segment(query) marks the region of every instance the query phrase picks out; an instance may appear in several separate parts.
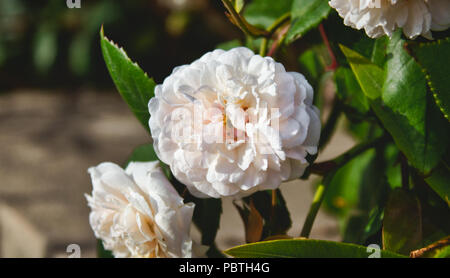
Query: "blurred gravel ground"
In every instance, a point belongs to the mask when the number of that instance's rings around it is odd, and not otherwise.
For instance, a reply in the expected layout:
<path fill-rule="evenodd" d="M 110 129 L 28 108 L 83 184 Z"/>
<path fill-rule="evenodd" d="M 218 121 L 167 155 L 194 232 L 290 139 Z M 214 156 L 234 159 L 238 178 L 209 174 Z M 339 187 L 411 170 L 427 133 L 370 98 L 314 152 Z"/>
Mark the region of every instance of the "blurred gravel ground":
<path fill-rule="evenodd" d="M 136 120 L 118 94 L 114 93 L 85 90 L 74 92 L 51 92 L 27 90 L 20 90 L 0 95 L 0 206 L 7 207 L 0 215 L 0 256 L 29 256 L 66 257 L 66 248 L 70 243 L 80 244 L 82 257 L 95 257 L 95 239 L 88 223 L 88 208 L 83 194 L 91 192 L 91 183 L 86 171 L 88 167 L 96 165 L 103 161 L 111 161 L 120 164 L 124 162 L 135 146 L 146 143 L 150 140 L 149 136 Z M 309 181 L 294 181 L 281 186 L 294 222 L 289 234 L 297 237 L 312 199 L 312 183 L 316 179 L 312 177 Z M 224 249 L 243 242 L 243 224 L 230 200 L 224 200 L 224 212 L 218 237 L 218 247 Z M 324 239 L 339 240 L 339 234 L 336 221 L 321 211 L 313 228 L 311 237 Z M 332 158 L 353 146 L 353 139 L 339 132 L 333 139 L 332 148 L 327 150 L 320 156 L 321 160 Z M 200 235 L 193 229 L 194 240 Z M 44 247 L 35 243 L 43 241 Z"/>

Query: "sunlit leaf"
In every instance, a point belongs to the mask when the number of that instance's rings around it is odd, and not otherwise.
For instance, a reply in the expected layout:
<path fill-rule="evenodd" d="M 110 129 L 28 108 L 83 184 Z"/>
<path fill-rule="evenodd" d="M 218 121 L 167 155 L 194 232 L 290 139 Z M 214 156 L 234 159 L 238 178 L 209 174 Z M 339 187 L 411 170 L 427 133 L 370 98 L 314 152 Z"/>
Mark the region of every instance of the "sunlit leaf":
<path fill-rule="evenodd" d="M 309 239 L 288 239 L 284 240 L 277 240 L 254 243 L 234 247 L 225 251 L 226 254 L 237 258 L 367 258 L 371 255 L 373 251 L 364 246 L 352 244 L 329 241 Z M 401 255 L 387 251 L 380 250 L 380 257 L 385 258 L 401 258 Z"/>
<path fill-rule="evenodd" d="M 150 115 L 148 109 L 148 102 L 154 95 L 155 82 L 135 63 L 130 60 L 124 50 L 106 38 L 102 29 L 100 34 L 101 40 L 101 45 L 103 56 L 110 74 L 119 92 L 132 111 L 144 127 L 149 131 L 148 122 Z"/>

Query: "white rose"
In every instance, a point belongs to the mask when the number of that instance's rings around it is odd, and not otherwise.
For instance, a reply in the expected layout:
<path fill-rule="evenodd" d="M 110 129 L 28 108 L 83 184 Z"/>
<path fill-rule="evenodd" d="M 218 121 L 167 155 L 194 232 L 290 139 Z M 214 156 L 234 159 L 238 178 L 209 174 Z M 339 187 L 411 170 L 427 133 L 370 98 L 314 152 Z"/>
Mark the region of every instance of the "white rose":
<path fill-rule="evenodd" d="M 189 235 L 194 206 L 192 203 L 184 204 L 182 199 L 169 182 L 160 168 L 157 162 L 140 162 L 130 163 L 125 170 L 113 163 L 105 162 L 88 170 L 91 176 L 93 187 L 92 196 L 85 195 L 92 210 L 90 214 L 89 220 L 96 237 L 102 240 L 105 248 L 112 251 L 116 257 L 191 257 L 192 241 Z"/>
<path fill-rule="evenodd" d="M 308 154 L 316 154 L 321 125 L 318 109 L 313 106 L 313 90 L 302 74 L 286 71 L 282 64 L 276 62 L 270 57 L 260 57 L 244 46 L 227 51 L 217 50 L 207 53 L 191 64 L 175 68 L 171 75 L 155 88 L 155 97 L 150 100 L 149 109 L 151 116 L 149 123 L 156 152 L 161 160 L 170 166 L 172 172 L 177 179 L 186 185 L 191 193 L 198 197 L 210 197 L 219 198 L 223 196 L 243 197 L 259 190 L 276 189 L 284 181 L 301 176 L 308 164 L 305 158 Z M 178 136 L 180 128 L 184 128 L 182 136 Z"/>
<path fill-rule="evenodd" d="M 397 28 L 403 28 L 403 32 L 408 38 L 413 39 L 421 35 L 430 39 L 432 38 L 430 30 L 435 31 L 443 31 L 450 27 L 450 0 L 331 0 L 329 3 L 339 14 L 344 20 L 344 24 L 351 27 L 359 30 L 364 29 L 368 36 L 372 38 L 377 38 L 386 35 L 391 36 Z"/>

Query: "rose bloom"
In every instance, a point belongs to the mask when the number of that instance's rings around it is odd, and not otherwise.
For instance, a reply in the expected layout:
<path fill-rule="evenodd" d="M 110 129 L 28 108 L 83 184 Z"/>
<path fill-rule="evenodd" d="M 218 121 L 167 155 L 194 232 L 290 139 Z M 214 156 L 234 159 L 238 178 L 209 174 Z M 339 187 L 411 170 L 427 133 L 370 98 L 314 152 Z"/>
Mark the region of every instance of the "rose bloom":
<path fill-rule="evenodd" d="M 91 176 L 93 187 L 92 196 L 85 195 L 92 210 L 90 214 L 89 220 L 96 237 L 102 240 L 105 249 L 112 251 L 115 257 L 156 257 L 160 258 L 169 257 L 192 257 L 192 241 L 189 235 L 194 206 L 192 203 L 184 204 L 182 199 L 168 181 L 157 162 L 131 162 L 125 170 L 115 164 L 106 162 L 88 170 Z"/>
<path fill-rule="evenodd" d="M 187 187 L 192 194 L 198 197 L 210 197 L 219 198 L 225 196 L 241 197 L 246 196 L 258 190 L 276 189 L 284 181 L 301 176 L 308 165 L 306 158 L 307 154 L 316 154 L 321 126 L 318 109 L 313 106 L 313 89 L 302 74 L 294 72 L 287 72 L 282 64 L 276 62 L 270 57 L 260 57 L 244 46 L 227 51 L 217 50 L 207 53 L 191 64 L 175 68 L 171 75 L 155 88 L 155 97 L 150 100 L 149 109 L 151 116 L 149 123 L 156 153 L 163 162 L 169 165 L 174 176 Z"/>
<path fill-rule="evenodd" d="M 364 28 L 368 36 L 372 38 L 377 38 L 386 35 L 391 36 L 397 28 L 402 28 L 406 37 L 413 39 L 421 35 L 427 38 L 432 39 L 431 31 L 443 31 L 450 27 L 450 0 L 331 0 L 329 3 L 339 14 L 344 20 L 344 24 L 351 27 L 359 30 Z"/>

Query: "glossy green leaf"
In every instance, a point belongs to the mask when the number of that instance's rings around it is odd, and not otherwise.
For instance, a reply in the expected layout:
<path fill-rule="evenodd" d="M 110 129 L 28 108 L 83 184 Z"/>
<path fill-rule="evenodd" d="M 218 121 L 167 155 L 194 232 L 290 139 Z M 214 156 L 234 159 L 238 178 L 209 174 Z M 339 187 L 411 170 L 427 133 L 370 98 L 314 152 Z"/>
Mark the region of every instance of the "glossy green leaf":
<path fill-rule="evenodd" d="M 444 39 L 433 42 L 416 44 L 412 44 L 411 47 L 413 55 L 426 73 L 426 77 L 434 97 L 436 103 L 446 118 L 450 121 L 450 63 L 449 65 L 450 57 L 450 38 Z"/>
<path fill-rule="evenodd" d="M 305 34 L 306 32 L 315 27 L 328 15 L 331 9 L 327 1 L 323 0 L 294 0 L 292 4 L 291 15 L 292 21 L 290 29 L 288 31 L 286 38 L 287 42 L 289 43 L 295 40 Z"/>
<path fill-rule="evenodd" d="M 387 56 L 390 57 L 386 63 L 386 73 L 380 68 L 369 60 L 356 52 L 343 46 L 341 48 L 347 59 L 363 91 L 369 99 L 371 107 L 384 126 L 392 136 L 397 146 L 405 155 L 414 167 L 426 174 L 436 166 L 448 146 L 449 127 L 446 122 L 430 99 L 427 89 L 424 75 L 419 66 L 403 48 L 405 42 L 400 38 L 401 33 L 396 33 L 387 46 Z M 387 79 L 383 82 L 385 73 Z"/>
<path fill-rule="evenodd" d="M 431 97 L 427 90 L 425 76 L 420 67 L 406 51 L 404 47 L 405 42 L 401 37 L 401 33 L 397 33 L 391 38 L 387 48 L 387 54 L 390 58 L 386 64 L 386 79 L 383 88 L 382 101 L 382 105 L 374 107 L 376 113 L 385 126 L 394 138 L 397 145 L 415 168 L 419 169 L 422 173 L 427 173 L 438 164 L 442 156 L 445 152 L 448 146 L 449 125 L 435 106 Z"/>
<path fill-rule="evenodd" d="M 309 239 L 287 239 L 285 240 L 280 240 L 266 241 L 238 246 L 227 250 L 224 253 L 233 257 L 240 258 L 367 258 L 371 255 L 373 251 L 364 246 L 352 244 L 329 241 Z M 385 258 L 401 258 L 404 256 L 387 251 L 380 250 L 380 257 Z"/>
<path fill-rule="evenodd" d="M 369 99 L 376 99 L 381 95 L 384 77 L 384 73 L 382 69 L 373 63 L 368 59 L 364 57 L 358 53 L 342 45 L 339 46 L 346 57 L 358 81 L 361 88 L 365 94 Z"/>
<path fill-rule="evenodd" d="M 148 102 L 154 95 L 155 82 L 135 63 L 130 60 L 124 50 L 109 40 L 105 37 L 102 29 L 100 34 L 101 40 L 101 45 L 103 56 L 110 74 L 119 92 L 132 111 L 144 127 L 149 131 L 148 122 L 150 116 L 148 109 Z"/>
<path fill-rule="evenodd" d="M 275 20 L 287 12 L 289 12 L 291 8 L 292 0 L 275 1 L 271 0 L 252 0 L 244 9 L 244 15 L 246 20 L 251 24 L 260 27 L 267 28 L 274 23 Z"/>
<path fill-rule="evenodd" d="M 387 204 L 385 208 L 382 233 L 383 241 L 383 249 L 407 255 L 413 250 L 417 249 L 420 245 L 422 241 L 422 219 L 420 202 L 415 196 L 401 188 L 398 188 L 391 193 Z"/>

